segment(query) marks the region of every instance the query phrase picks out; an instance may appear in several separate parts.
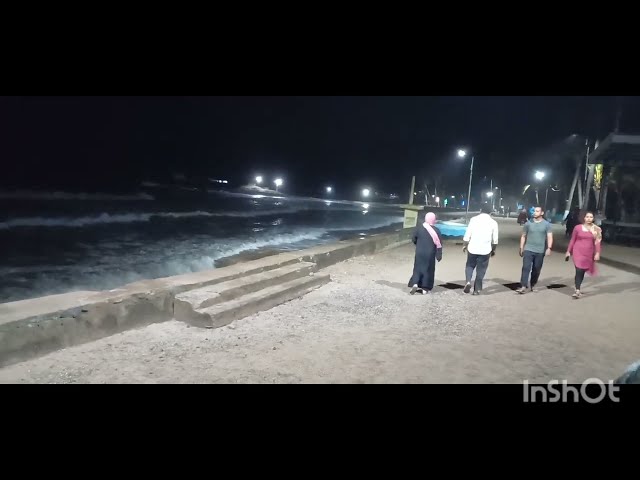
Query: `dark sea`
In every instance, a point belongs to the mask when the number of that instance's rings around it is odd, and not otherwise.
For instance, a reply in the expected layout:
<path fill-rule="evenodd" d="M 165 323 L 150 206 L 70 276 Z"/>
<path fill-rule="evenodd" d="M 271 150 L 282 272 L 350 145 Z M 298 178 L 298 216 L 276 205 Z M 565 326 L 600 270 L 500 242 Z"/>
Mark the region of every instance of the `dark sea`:
<path fill-rule="evenodd" d="M 274 193 L 226 192 L 183 187 L 157 187 L 134 195 L 8 192 L 0 193 L 0 303 L 77 290 L 109 290 L 137 280 L 157 278 L 216 268 L 221 260 L 247 252 L 296 250 L 347 238 L 401 227 L 404 213 L 397 207 L 357 202 L 282 196 Z"/>

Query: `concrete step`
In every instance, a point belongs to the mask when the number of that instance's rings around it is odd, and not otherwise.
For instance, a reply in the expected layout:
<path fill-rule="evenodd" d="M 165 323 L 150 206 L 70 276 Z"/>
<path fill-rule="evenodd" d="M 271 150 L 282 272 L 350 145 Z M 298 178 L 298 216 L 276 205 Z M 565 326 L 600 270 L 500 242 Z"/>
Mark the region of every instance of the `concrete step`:
<path fill-rule="evenodd" d="M 181 308 L 179 315 L 174 316 L 176 320 L 183 321 L 191 325 L 202 328 L 218 328 L 229 324 L 234 321 L 271 308 L 296 298 L 298 298 L 331 281 L 329 274 L 316 274 L 312 276 L 307 276 L 249 293 L 237 298 L 205 308 L 195 309 Z M 184 303 L 184 307 L 191 304 Z"/>
<path fill-rule="evenodd" d="M 180 316 L 183 309 L 189 311 L 202 309 L 237 298 L 249 293 L 310 275 L 317 270 L 317 265 L 307 262 L 298 262 L 294 264 L 286 265 L 276 269 L 259 272 L 226 281 L 177 294 L 174 303 L 174 314 Z"/>

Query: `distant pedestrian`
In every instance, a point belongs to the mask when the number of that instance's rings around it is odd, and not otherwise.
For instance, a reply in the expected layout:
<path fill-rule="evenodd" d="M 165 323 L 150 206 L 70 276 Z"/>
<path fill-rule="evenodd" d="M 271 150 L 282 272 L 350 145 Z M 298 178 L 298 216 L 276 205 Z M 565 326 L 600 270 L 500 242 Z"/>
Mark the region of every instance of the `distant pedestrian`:
<path fill-rule="evenodd" d="M 575 292 L 572 297 L 577 299 L 582 297 L 581 287 L 586 273 L 592 276 L 596 274 L 596 264 L 600 259 L 602 236 L 602 229 L 593 222 L 595 218 L 593 212 L 587 212 L 584 218 L 584 222 L 574 228 L 569 246 L 566 253 L 567 260 L 572 254 L 575 268 Z"/>
<path fill-rule="evenodd" d="M 519 225 L 524 225 L 528 220 L 528 216 L 527 211 L 524 207 L 520 212 L 517 218 L 517 221 Z"/>
<path fill-rule="evenodd" d="M 544 257 L 550 255 L 553 245 L 553 237 L 551 224 L 542 217 L 544 213 L 542 207 L 535 207 L 532 220 L 524 225 L 523 232 L 521 236 L 519 254 L 523 259 L 523 263 L 520 288 L 516 290 L 517 293 L 524 294 L 528 288 L 533 292 L 539 278 L 544 262 Z"/>
<path fill-rule="evenodd" d="M 487 270 L 490 257 L 494 255 L 498 244 L 498 239 L 499 235 L 497 222 L 491 217 L 490 213 L 492 209 L 490 205 L 484 204 L 481 209 L 481 213 L 471 219 L 467 228 L 463 241 L 464 241 L 463 252 L 468 254 L 465 269 L 466 284 L 463 292 L 468 294 L 471 290 L 471 281 L 475 269 L 476 275 L 474 286 L 474 295 L 479 295 L 483 287 L 483 280 Z"/>
<path fill-rule="evenodd" d="M 436 261 L 440 262 L 442 258 L 442 243 L 440 231 L 435 227 L 436 221 L 436 215 L 430 211 L 425 217 L 425 221 L 422 225 L 418 225 L 414 232 L 412 240 L 416 246 L 413 273 L 408 285 L 411 289 L 410 294 L 414 294 L 419 291 L 423 294 L 427 294 L 433 289 L 435 280 L 435 269 Z"/>

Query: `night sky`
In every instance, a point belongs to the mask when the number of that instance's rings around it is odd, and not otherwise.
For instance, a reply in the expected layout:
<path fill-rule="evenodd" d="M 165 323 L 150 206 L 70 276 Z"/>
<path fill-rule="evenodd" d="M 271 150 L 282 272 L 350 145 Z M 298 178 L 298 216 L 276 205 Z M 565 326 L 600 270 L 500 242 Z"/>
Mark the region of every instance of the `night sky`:
<path fill-rule="evenodd" d="M 450 188 L 464 191 L 468 166 L 455 159 L 455 150 L 462 145 L 475 151 L 478 177 L 489 176 L 504 184 L 520 185 L 530 169 L 531 154 L 574 133 L 602 140 L 614 128 L 618 102 L 622 105 L 621 132 L 640 133 L 640 103 L 636 97 L 317 97 L 0 97 L 0 152 L 4 172 L 0 181 L 3 188 L 61 188 L 83 191 L 134 191 L 142 180 L 167 180 L 172 172 L 229 179 L 235 185 L 247 184 L 255 174 L 283 176 L 291 193 L 314 194 L 330 183 L 345 197 L 365 185 L 384 191 L 404 193 L 413 174 L 422 178 L 441 174 Z"/>

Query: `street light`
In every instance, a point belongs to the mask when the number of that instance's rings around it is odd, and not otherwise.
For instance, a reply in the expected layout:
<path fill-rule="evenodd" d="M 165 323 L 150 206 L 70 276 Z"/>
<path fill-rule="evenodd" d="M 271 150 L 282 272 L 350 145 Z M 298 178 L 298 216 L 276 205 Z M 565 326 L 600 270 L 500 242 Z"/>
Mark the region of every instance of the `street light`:
<path fill-rule="evenodd" d="M 498 196 L 499 202 L 498 209 L 501 209 L 502 207 L 502 191 L 500 187 L 495 187 L 494 189 L 499 191 L 499 198 Z"/>
<path fill-rule="evenodd" d="M 544 179 L 545 175 L 545 173 L 541 171 L 536 171 L 534 175 L 537 181 L 540 182 Z M 539 204 L 539 197 L 538 186 L 536 186 L 536 203 Z"/>
<path fill-rule="evenodd" d="M 370 194 L 370 190 L 366 188 L 362 190 L 362 196 L 366 198 L 367 196 L 368 198 Z"/>
<path fill-rule="evenodd" d="M 472 155 L 471 162 L 469 180 L 468 192 L 468 196 L 466 205 L 465 222 L 468 224 L 469 209 L 471 193 L 472 182 L 473 174 L 474 159 L 474 155 Z M 467 152 L 463 149 L 459 149 L 457 153 L 459 158 L 463 159 L 467 156 Z"/>
<path fill-rule="evenodd" d="M 553 192 L 559 192 L 560 190 L 557 186 L 547 186 L 545 194 L 544 210 L 546 213 L 547 208 L 548 192 L 550 187 Z"/>
<path fill-rule="evenodd" d="M 279 187 L 283 185 L 283 180 L 281 178 L 277 178 L 274 182 L 276 187 L 276 192 L 278 192 Z"/>
<path fill-rule="evenodd" d="M 326 187 L 326 191 L 328 194 L 332 193 L 332 187 Z"/>
<path fill-rule="evenodd" d="M 256 176 L 255 181 L 257 185 L 260 185 L 263 181 L 263 177 L 261 176 Z"/>

